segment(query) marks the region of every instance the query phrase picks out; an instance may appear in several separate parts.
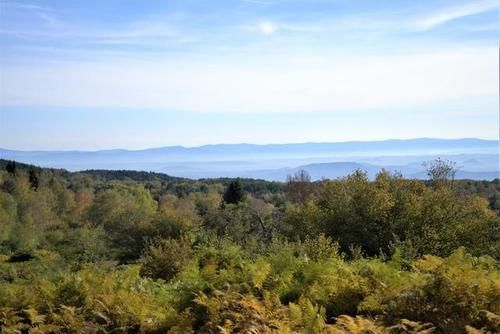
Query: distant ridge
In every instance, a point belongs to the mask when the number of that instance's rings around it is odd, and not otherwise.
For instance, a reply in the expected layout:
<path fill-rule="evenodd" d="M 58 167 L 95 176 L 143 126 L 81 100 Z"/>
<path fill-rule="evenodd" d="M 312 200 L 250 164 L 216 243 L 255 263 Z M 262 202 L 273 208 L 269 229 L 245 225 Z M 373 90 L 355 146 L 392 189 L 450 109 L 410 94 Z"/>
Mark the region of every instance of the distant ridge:
<path fill-rule="evenodd" d="M 485 145 L 490 146 L 497 146 L 498 150 L 499 141 L 495 140 L 472 138 L 446 139 L 432 138 L 416 138 L 414 139 L 396 139 L 365 141 L 316 142 L 292 143 L 270 144 L 255 144 L 249 143 L 227 144 L 210 144 L 190 147 L 178 145 L 148 148 L 142 149 L 126 149 L 122 148 L 97 150 L 13 150 L 4 148 L 0 148 L 0 153 L 8 153 L 45 154 L 49 153 L 53 154 L 76 153 L 82 154 L 89 153 L 107 153 L 112 154 L 142 152 L 167 151 L 171 152 L 194 151 L 214 151 L 222 149 L 236 149 L 240 150 L 259 149 L 278 149 L 286 147 L 303 148 L 358 148 L 376 147 L 395 148 L 411 146 L 426 147 L 432 146 L 437 144 L 441 147 L 454 147 L 458 144 L 463 147 L 481 147 Z"/>
<path fill-rule="evenodd" d="M 404 140 L 398 139 L 375 141 L 357 141 L 320 143 L 266 144 L 226 144 L 206 145 L 195 147 L 171 146 L 138 150 L 115 149 L 94 151 L 28 151 L 0 149 L 0 159 L 14 160 L 43 167 L 62 168 L 72 171 L 95 169 L 103 170 L 130 170 L 159 172 L 180 177 L 193 178 L 222 177 L 254 177 L 272 180 L 283 180 L 287 174 L 299 168 L 308 170 L 314 179 L 343 176 L 359 168 L 366 170 L 370 176 L 382 168 L 404 172 L 406 176 L 425 177 L 422 162 L 440 157 L 455 161 L 461 169 L 459 174 L 472 178 L 493 178 L 499 171 L 498 163 L 499 141 L 472 138 L 452 139 L 419 138 Z"/>

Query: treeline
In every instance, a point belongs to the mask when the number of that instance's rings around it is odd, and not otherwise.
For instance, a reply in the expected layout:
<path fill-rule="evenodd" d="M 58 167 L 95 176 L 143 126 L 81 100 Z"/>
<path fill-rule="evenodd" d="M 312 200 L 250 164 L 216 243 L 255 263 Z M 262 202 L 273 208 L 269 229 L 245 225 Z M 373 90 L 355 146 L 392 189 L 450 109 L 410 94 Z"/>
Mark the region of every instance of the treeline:
<path fill-rule="evenodd" d="M 6 333 L 355 333 L 492 333 L 500 331 L 500 220 L 498 212 L 499 182 L 454 181 L 442 160 L 429 165 L 429 181 L 408 180 L 399 175 L 382 171 L 371 182 L 361 170 L 341 179 L 311 182 L 306 172 L 290 176 L 287 183 L 243 179 L 187 180 L 156 173 L 121 171 L 92 171 L 72 173 L 0 160 L 0 272 L 0 330 Z"/>

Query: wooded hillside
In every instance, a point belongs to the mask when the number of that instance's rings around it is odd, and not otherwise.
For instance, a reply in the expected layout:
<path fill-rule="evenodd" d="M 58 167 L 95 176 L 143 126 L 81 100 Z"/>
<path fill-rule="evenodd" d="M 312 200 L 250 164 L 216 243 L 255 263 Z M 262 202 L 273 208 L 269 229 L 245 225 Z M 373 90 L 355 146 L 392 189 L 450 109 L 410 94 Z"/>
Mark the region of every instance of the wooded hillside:
<path fill-rule="evenodd" d="M 492 182 L 454 180 L 446 175 L 431 173 L 428 181 L 410 180 L 383 171 L 371 182 L 362 170 L 341 179 L 310 182 L 306 174 L 291 175 L 286 183 L 246 179 L 187 180 L 156 173 L 124 171 L 91 171 L 72 173 L 63 170 L 47 169 L 0 160 L 0 328 L 2 333 L 389 333 L 495 333 L 500 331 L 500 185 L 498 179 Z"/>

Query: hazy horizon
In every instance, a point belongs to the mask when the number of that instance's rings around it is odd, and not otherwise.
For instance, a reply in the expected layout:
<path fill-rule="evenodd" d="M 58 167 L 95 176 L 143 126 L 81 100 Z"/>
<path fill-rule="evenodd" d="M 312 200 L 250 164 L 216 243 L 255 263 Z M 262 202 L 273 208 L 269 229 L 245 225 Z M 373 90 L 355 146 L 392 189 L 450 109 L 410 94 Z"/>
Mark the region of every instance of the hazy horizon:
<path fill-rule="evenodd" d="M 92 169 L 154 171 L 174 176 L 192 178 L 242 177 L 281 181 L 298 170 L 307 170 L 313 179 L 344 177 L 357 169 L 365 170 L 371 179 L 381 168 L 393 172 L 398 171 L 408 178 L 425 178 L 427 174 L 422 164 L 439 158 L 455 163 L 458 169 L 457 177 L 475 179 L 495 179 L 500 174 L 498 144 L 498 140 L 462 139 L 442 139 L 420 138 L 409 140 L 357 141 L 325 143 L 297 143 L 258 145 L 250 144 L 230 144 L 208 145 L 195 147 L 171 146 L 158 147 L 141 150 L 128 150 L 118 149 L 91 151 L 74 150 L 66 151 L 16 151 L 0 149 L 0 159 L 13 160 L 45 167 L 63 168 L 73 172 Z"/>
<path fill-rule="evenodd" d="M 214 146 L 236 146 L 240 145 L 263 146 L 277 146 L 313 144 L 336 144 L 359 143 L 373 143 L 393 141 L 406 141 L 429 140 L 446 140 L 453 141 L 468 140 L 491 141 L 498 141 L 498 138 L 459 137 L 455 138 L 444 138 L 422 137 L 415 137 L 411 138 L 394 138 L 365 140 L 351 140 L 329 141 L 316 141 L 294 142 L 279 142 L 257 143 L 247 142 L 217 143 L 210 143 L 198 145 L 183 145 L 179 144 L 141 147 L 137 148 L 117 147 L 94 149 L 60 149 L 56 148 L 36 149 L 15 149 L 8 147 L 0 146 L 0 149 L 4 150 L 26 152 L 32 151 L 49 152 L 88 152 L 111 151 L 117 151 L 121 150 L 126 151 L 140 151 L 156 149 L 171 148 L 181 148 L 190 149 Z"/>

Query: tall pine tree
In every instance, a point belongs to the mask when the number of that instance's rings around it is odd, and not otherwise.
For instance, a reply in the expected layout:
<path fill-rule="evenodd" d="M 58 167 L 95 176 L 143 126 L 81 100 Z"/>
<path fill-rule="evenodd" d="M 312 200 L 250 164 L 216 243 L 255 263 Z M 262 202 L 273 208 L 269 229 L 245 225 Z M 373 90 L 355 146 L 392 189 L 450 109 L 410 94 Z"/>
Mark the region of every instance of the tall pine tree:
<path fill-rule="evenodd" d="M 39 186 L 39 178 L 36 171 L 32 168 L 29 171 L 29 179 L 32 189 L 37 190 Z"/>
<path fill-rule="evenodd" d="M 14 161 L 8 161 L 6 165 L 6 170 L 9 174 L 16 175 L 16 168 L 17 170 L 16 162 Z"/>
<path fill-rule="evenodd" d="M 244 195 L 241 183 L 239 180 L 235 180 L 230 183 L 223 196 L 223 199 L 225 203 L 230 204 L 236 204 L 240 202 L 244 199 Z"/>

